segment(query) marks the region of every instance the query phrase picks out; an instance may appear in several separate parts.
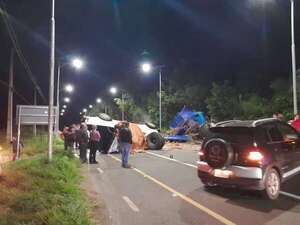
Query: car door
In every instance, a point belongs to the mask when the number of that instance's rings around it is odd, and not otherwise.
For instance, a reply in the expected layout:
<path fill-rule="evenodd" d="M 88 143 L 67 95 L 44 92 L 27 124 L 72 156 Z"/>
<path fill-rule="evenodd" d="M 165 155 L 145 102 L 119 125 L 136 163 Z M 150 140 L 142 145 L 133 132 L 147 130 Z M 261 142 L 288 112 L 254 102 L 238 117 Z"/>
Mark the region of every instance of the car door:
<path fill-rule="evenodd" d="M 279 167 L 282 173 L 283 174 L 284 174 L 290 170 L 290 161 L 286 147 L 283 141 L 283 136 L 279 129 L 277 125 L 278 124 L 273 122 L 271 123 L 265 124 L 262 126 L 266 132 L 267 134 L 268 140 L 264 147 L 269 150 L 273 157 L 273 159 L 272 159 L 276 165 L 277 166 Z"/>
<path fill-rule="evenodd" d="M 283 149 L 286 153 L 287 162 L 289 169 L 283 176 L 284 178 L 288 178 L 300 173 L 300 140 L 298 132 L 293 128 L 287 124 L 282 122 L 283 123 L 278 123 L 277 125 L 283 137 Z"/>

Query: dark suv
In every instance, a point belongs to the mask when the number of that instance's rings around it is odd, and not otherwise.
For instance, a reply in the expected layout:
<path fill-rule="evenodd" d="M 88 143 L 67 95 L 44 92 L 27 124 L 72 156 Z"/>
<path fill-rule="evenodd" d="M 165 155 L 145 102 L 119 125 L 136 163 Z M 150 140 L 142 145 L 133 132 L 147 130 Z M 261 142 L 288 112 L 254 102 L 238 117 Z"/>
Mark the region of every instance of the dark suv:
<path fill-rule="evenodd" d="M 210 128 L 211 135 L 203 141 L 199 154 L 200 158 L 198 162 L 198 176 L 206 187 L 216 185 L 235 187 L 244 189 L 259 190 L 263 191 L 269 199 L 276 199 L 280 192 L 281 183 L 300 173 L 300 137 L 297 131 L 289 125 L 276 119 L 270 119 L 264 119 L 253 121 L 241 121 L 235 120 L 218 123 L 215 127 Z"/>

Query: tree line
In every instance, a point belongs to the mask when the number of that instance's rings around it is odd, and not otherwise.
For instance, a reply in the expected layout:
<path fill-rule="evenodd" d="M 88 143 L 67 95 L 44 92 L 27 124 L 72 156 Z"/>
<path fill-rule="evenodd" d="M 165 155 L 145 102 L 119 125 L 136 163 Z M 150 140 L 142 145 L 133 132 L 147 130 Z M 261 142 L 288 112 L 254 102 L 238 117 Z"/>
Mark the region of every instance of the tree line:
<path fill-rule="evenodd" d="M 286 79 L 281 78 L 277 78 L 269 81 L 267 86 L 263 88 L 258 88 L 259 84 L 254 81 L 246 81 L 242 84 L 227 80 L 218 82 L 212 82 L 211 85 L 197 83 L 187 83 L 183 84 L 175 81 L 163 83 L 162 100 L 162 120 L 164 128 L 168 128 L 170 123 L 177 113 L 185 106 L 195 111 L 202 111 L 214 121 L 218 121 L 234 119 L 243 119 L 247 120 L 271 117 L 274 113 L 279 112 L 283 114 L 287 120 L 293 119 L 292 82 Z M 151 122 L 158 124 L 159 111 L 158 106 L 158 97 L 159 93 L 154 92 L 144 96 L 139 96 L 138 100 L 131 95 L 127 93 L 123 101 L 119 98 L 114 99 L 115 105 L 110 107 L 109 114 L 114 118 L 120 118 L 120 111 L 124 110 L 126 120 L 136 122 Z M 89 115 L 95 115 L 102 111 L 104 108 L 94 108 Z M 300 75 L 297 79 L 298 88 L 300 86 Z"/>

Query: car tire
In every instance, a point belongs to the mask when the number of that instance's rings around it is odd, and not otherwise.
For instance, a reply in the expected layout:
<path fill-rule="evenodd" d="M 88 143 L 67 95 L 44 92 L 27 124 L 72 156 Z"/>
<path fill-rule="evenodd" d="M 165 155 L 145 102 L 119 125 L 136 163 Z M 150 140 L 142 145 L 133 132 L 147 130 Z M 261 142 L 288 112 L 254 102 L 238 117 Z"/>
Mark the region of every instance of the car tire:
<path fill-rule="evenodd" d="M 232 146 L 223 139 L 221 138 L 215 137 L 217 138 L 213 138 L 209 141 L 204 144 L 205 154 L 205 160 L 208 164 L 210 166 L 215 169 L 223 168 L 224 167 L 228 166 L 232 163 L 234 155 L 234 152 Z"/>
<path fill-rule="evenodd" d="M 112 119 L 109 115 L 104 113 L 100 113 L 98 116 L 99 118 L 105 121 L 112 121 Z"/>
<path fill-rule="evenodd" d="M 165 139 L 158 133 L 157 132 L 153 132 L 149 134 L 146 139 L 147 139 L 148 148 L 151 150 L 161 150 L 163 147 L 165 143 Z"/>
<path fill-rule="evenodd" d="M 150 122 L 145 123 L 146 126 L 151 129 L 156 129 L 157 128 L 155 124 Z"/>
<path fill-rule="evenodd" d="M 202 182 L 205 189 L 211 189 L 217 186 L 216 184 L 210 181 L 201 179 L 201 183 Z"/>
<path fill-rule="evenodd" d="M 276 200 L 278 197 L 280 193 L 281 183 L 280 177 L 277 171 L 273 168 L 271 168 L 266 172 L 264 181 L 265 189 L 263 192 L 265 198 L 272 200 Z"/>

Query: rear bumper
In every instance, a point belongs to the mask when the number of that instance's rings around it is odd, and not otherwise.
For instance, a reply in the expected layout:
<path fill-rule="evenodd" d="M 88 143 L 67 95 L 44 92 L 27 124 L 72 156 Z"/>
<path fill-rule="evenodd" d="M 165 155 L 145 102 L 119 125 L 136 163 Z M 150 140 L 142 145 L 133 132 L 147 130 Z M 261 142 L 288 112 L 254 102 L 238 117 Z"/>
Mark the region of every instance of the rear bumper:
<path fill-rule="evenodd" d="M 202 161 L 198 161 L 198 175 L 200 179 L 204 182 L 208 182 L 217 184 L 223 186 L 227 186 L 236 187 L 244 189 L 255 190 L 261 190 L 265 189 L 263 179 L 263 172 L 261 168 L 255 167 L 230 166 L 225 169 L 214 169 L 207 164 L 207 163 Z"/>

